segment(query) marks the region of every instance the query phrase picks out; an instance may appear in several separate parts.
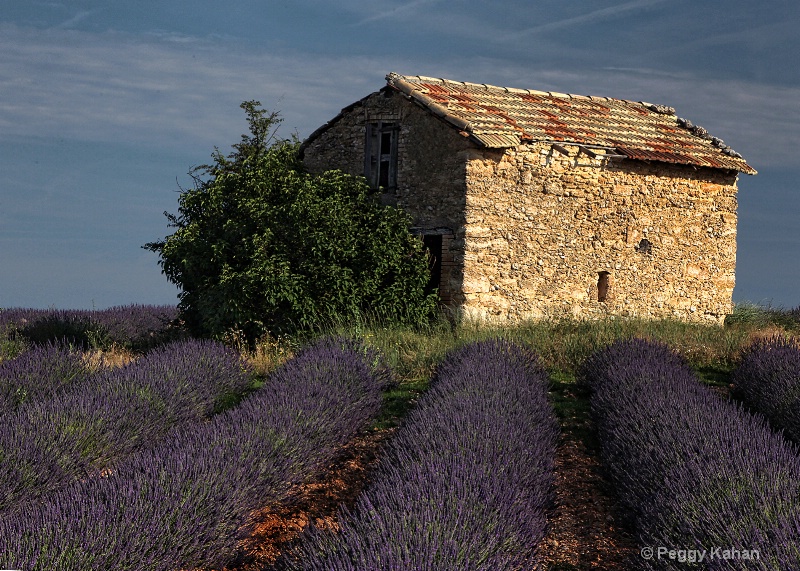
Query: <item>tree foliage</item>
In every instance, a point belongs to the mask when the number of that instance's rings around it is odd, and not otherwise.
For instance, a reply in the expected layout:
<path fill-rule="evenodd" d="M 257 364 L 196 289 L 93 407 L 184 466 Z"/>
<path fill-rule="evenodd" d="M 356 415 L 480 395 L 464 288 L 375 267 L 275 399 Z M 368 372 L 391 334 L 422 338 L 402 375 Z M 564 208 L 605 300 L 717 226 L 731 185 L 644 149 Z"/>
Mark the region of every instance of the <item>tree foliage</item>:
<path fill-rule="evenodd" d="M 313 175 L 305 171 L 298 155 L 298 140 L 276 139 L 275 128 L 281 121 L 278 115 L 261 109 L 259 101 L 242 102 L 250 130 L 226 157 L 215 148 L 212 164 L 198 166 L 192 172 L 194 187 L 181 190 L 178 214 L 165 213 L 175 233 L 143 247 L 159 254 L 163 274 L 181 288 L 179 311 L 193 334 L 216 337 L 235 329 L 251 340 L 267 332 L 277 334 L 313 327 L 322 320 L 347 319 L 368 315 L 403 323 L 421 323 L 431 316 L 436 306 L 436 296 L 425 290 L 429 280 L 428 256 L 420 240 L 409 233 L 410 219 L 403 211 L 380 204 L 364 180 L 335 170 Z"/>

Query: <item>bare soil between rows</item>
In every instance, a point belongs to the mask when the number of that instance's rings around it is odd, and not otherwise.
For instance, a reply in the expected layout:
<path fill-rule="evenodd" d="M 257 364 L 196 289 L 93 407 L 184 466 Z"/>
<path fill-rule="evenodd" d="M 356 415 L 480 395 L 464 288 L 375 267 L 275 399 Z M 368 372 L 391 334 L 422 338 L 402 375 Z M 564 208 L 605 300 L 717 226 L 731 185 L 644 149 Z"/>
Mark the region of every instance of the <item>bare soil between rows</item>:
<path fill-rule="evenodd" d="M 300 537 L 304 528 L 311 523 L 320 527 L 337 529 L 337 511 L 341 505 L 352 506 L 364 487 L 372 470 L 377 464 L 382 446 L 396 429 L 381 429 L 358 436 L 340 450 L 333 462 L 304 483 L 293 488 L 285 500 L 262 508 L 253 513 L 245 527 L 249 532 L 246 538 L 240 542 L 238 555 L 234 563 L 220 571 L 260 571 L 269 566 Z"/>
<path fill-rule="evenodd" d="M 571 437 L 568 433 L 564 432 L 561 437 L 555 459 L 555 505 L 548 518 L 549 530 L 540 547 L 540 570 L 545 571 L 591 570 L 626 571 L 633 568 L 633 560 L 640 555 L 636 542 L 623 522 L 624 515 L 614 499 L 609 483 L 603 476 L 599 459 L 591 453 L 586 444 Z"/>

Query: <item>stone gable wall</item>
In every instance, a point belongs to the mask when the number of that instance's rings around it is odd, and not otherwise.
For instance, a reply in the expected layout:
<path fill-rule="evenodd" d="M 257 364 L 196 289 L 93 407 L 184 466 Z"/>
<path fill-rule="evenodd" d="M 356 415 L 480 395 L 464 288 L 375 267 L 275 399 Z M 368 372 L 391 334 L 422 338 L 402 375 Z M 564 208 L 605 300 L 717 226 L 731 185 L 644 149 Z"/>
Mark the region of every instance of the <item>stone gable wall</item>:
<path fill-rule="evenodd" d="M 384 201 L 408 211 L 418 232 L 443 234 L 441 298 L 470 316 L 496 320 L 562 316 L 589 317 L 609 314 L 719 322 L 731 311 L 735 271 L 736 233 L 736 172 L 629 160 L 594 158 L 565 143 L 569 157 L 555 151 L 549 143 L 537 143 L 503 151 L 478 149 L 468 138 L 395 92 L 378 92 L 357 103 L 305 147 L 304 163 L 312 172 L 335 168 L 362 177 L 367 123 L 381 120 L 399 123 L 397 189 L 383 196 Z M 607 272 L 608 292 L 605 301 L 598 301 L 599 272 Z"/>
<path fill-rule="evenodd" d="M 540 143 L 504 151 L 474 150 L 467 166 L 467 200 L 463 287 L 466 313 L 486 318 L 524 318 L 565 315 L 581 317 L 609 314 L 648 317 L 673 317 L 684 320 L 721 322 L 732 309 L 736 244 L 736 173 L 641 161 L 593 158 L 568 144 L 569 157 L 553 150 L 550 144 Z M 608 294 L 604 302 L 598 301 L 599 272 L 607 272 Z"/>

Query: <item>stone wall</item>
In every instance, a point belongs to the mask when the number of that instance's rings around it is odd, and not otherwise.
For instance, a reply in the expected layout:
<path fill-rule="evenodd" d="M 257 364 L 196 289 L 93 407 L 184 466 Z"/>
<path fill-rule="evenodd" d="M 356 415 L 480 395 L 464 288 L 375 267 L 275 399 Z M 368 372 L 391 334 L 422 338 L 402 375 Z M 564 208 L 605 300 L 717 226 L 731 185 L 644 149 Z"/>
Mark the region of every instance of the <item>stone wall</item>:
<path fill-rule="evenodd" d="M 708 320 L 719 322 L 731 311 L 735 272 L 736 232 L 736 173 L 668 164 L 615 159 L 592 158 L 574 146 L 564 145 L 570 156 L 555 151 L 550 144 L 540 143 L 505 151 L 473 151 L 466 170 L 468 182 L 463 286 L 465 312 L 487 318 L 523 318 L 564 315 L 583 317 L 607 314 L 649 317 L 671 317 L 694 321 Z M 605 272 L 608 290 L 604 301 L 597 300 L 601 272 Z"/>
<path fill-rule="evenodd" d="M 362 177 L 367 123 L 381 120 L 399 123 L 397 189 L 384 195 L 384 201 L 402 208 L 413 217 L 416 232 L 443 234 L 441 297 L 470 316 L 496 320 L 564 316 L 589 317 L 609 314 L 720 322 L 732 308 L 736 244 L 736 172 L 602 157 L 580 152 L 577 146 L 562 145 L 568 156 L 542 142 L 503 151 L 479 149 L 463 134 L 393 91 L 377 92 L 348 108 L 328 127 L 305 145 L 304 162 L 313 172 L 335 167 Z M 603 301 L 598 300 L 598 286 L 607 292 Z"/>

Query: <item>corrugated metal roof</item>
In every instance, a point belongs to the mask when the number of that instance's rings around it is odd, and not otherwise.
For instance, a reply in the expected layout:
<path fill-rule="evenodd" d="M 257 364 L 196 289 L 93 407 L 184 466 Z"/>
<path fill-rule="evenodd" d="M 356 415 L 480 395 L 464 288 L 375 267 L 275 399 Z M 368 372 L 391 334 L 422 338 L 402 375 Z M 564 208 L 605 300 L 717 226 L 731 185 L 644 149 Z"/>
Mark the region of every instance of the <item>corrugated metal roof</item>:
<path fill-rule="evenodd" d="M 481 145 L 491 148 L 511 147 L 527 141 L 549 141 L 606 147 L 632 159 L 657 161 L 733 170 L 749 174 L 757 173 L 743 158 L 720 140 L 709 135 L 705 130 L 677 117 L 673 108 L 642 102 L 500 87 L 419 76 L 407 76 L 391 73 L 386 78 L 388 87 L 403 93 L 470 136 Z"/>

